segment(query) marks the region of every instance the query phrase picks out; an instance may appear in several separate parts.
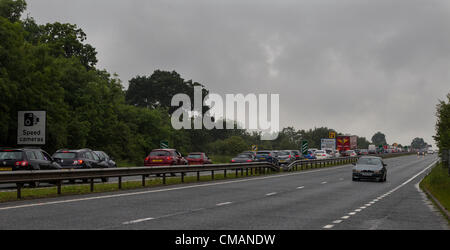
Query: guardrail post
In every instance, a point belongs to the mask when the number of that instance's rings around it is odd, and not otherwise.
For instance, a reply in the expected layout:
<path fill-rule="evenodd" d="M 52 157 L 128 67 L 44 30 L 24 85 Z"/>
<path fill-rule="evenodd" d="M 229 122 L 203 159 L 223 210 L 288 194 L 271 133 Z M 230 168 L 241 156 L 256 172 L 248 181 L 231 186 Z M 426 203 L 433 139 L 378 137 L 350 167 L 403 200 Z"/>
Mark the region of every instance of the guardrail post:
<path fill-rule="evenodd" d="M 244 172 L 242 171 L 244 171 L 242 167 L 241 169 L 241 176 L 245 175 L 244 174 Z"/>
<path fill-rule="evenodd" d="M 163 185 L 167 184 L 166 183 L 166 175 L 167 174 L 163 173 Z"/>
<path fill-rule="evenodd" d="M 184 183 L 184 174 L 186 173 L 182 172 L 181 175 L 181 182 Z"/>
<path fill-rule="evenodd" d="M 120 175 L 118 178 L 118 188 L 121 189 L 122 189 L 122 178 Z"/>
<path fill-rule="evenodd" d="M 15 184 L 17 185 L 17 199 L 21 199 L 22 198 L 21 191 L 23 187 L 23 183 L 19 183 Z"/>
<path fill-rule="evenodd" d="M 211 171 L 211 177 L 213 181 L 214 179 L 214 170 Z"/>
<path fill-rule="evenodd" d="M 201 172 L 197 171 L 197 181 L 200 181 L 200 173 Z"/>
<path fill-rule="evenodd" d="M 246 176 L 249 176 L 249 168 L 246 168 Z"/>
<path fill-rule="evenodd" d="M 235 172 L 236 172 L 235 177 L 237 178 L 238 177 L 239 169 L 236 169 Z"/>
<path fill-rule="evenodd" d="M 224 177 L 226 180 L 227 176 L 227 170 L 225 168 L 224 173 Z"/>
<path fill-rule="evenodd" d="M 145 175 L 142 175 L 142 186 L 145 187 Z"/>
<path fill-rule="evenodd" d="M 61 195 L 61 181 L 57 181 L 57 194 L 60 195 Z"/>
<path fill-rule="evenodd" d="M 90 192 L 93 192 L 94 190 L 94 178 L 91 178 L 90 181 Z"/>

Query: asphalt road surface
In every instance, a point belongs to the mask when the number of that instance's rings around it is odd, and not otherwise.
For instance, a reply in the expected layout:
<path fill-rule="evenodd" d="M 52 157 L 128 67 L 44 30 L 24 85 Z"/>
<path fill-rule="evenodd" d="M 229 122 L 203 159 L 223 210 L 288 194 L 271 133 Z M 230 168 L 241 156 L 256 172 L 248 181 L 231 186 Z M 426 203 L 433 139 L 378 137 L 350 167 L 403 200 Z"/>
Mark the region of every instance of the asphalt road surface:
<path fill-rule="evenodd" d="M 15 202 L 0 204 L 0 229 L 199 229 L 256 229 L 321 229 L 325 230 L 344 229 L 449 229 L 446 221 L 429 203 L 417 185 L 437 159 L 435 154 L 423 157 L 409 156 L 386 159 L 388 171 L 387 182 L 352 182 L 351 177 L 351 165 L 320 169 L 220 181 L 196 183 L 102 194 L 95 194 Z"/>

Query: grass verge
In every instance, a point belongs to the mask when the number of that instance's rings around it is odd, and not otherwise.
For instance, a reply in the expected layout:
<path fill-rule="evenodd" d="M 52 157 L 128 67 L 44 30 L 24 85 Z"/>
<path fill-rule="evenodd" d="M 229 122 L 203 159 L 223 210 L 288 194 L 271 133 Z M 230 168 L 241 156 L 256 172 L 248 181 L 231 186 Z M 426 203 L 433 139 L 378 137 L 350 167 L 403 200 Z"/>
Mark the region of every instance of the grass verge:
<path fill-rule="evenodd" d="M 447 211 L 450 211 L 450 177 L 448 171 L 448 169 L 443 167 L 442 163 L 437 164 L 427 176 L 421 181 L 420 186 L 423 189 L 427 189 L 439 202 Z M 450 224 L 450 219 L 443 213 L 447 219 Z"/>

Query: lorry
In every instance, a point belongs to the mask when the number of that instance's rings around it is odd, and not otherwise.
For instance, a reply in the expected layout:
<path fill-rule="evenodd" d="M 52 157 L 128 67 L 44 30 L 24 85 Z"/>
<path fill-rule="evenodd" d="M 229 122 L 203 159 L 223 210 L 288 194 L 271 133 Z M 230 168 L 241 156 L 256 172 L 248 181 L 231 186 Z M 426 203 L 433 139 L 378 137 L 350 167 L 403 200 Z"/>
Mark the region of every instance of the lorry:
<path fill-rule="evenodd" d="M 374 144 L 370 144 L 368 147 L 368 154 L 375 154 L 377 153 L 377 149 L 375 145 Z"/>
<path fill-rule="evenodd" d="M 346 135 L 342 136 L 337 136 L 336 141 L 336 146 L 337 150 L 341 153 L 346 151 L 349 150 L 353 150 L 357 149 L 357 136 L 355 135 Z"/>

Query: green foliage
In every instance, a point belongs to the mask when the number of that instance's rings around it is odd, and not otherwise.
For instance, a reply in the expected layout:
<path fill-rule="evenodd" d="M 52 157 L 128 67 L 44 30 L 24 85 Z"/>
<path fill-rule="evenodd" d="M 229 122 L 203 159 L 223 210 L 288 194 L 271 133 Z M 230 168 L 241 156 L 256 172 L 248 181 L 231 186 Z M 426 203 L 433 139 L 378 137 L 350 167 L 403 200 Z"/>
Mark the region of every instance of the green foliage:
<path fill-rule="evenodd" d="M 385 134 L 381 133 L 382 132 L 378 132 L 374 134 L 371 139 L 373 144 L 376 144 L 374 145 L 379 146 L 386 145 L 387 143 Z"/>
<path fill-rule="evenodd" d="M 11 22 L 18 22 L 22 13 L 26 8 L 26 4 L 25 0 L 0 0 L 0 16 L 5 18 L 9 20 Z"/>
<path fill-rule="evenodd" d="M 437 110 L 436 114 L 437 118 L 436 127 L 436 134 L 434 137 L 435 140 L 439 149 L 450 149 L 450 94 L 448 94 L 447 97 L 447 102 L 441 100 L 437 106 Z"/>
<path fill-rule="evenodd" d="M 428 145 L 424 140 L 425 139 L 421 138 L 415 137 L 417 138 L 414 138 L 411 144 L 411 147 L 414 149 L 422 149 L 426 148 L 427 144 Z"/>

